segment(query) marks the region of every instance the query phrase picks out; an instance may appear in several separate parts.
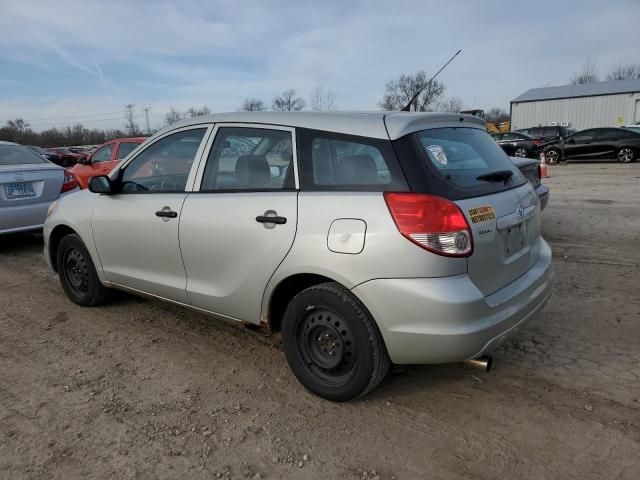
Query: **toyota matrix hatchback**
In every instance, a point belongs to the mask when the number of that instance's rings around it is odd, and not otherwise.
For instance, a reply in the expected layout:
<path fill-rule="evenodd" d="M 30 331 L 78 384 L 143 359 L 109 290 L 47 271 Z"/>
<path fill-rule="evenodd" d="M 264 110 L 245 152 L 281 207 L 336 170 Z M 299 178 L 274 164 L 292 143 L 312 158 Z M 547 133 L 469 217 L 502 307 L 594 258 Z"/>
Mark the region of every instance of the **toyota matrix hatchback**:
<path fill-rule="evenodd" d="M 344 401 L 366 394 L 384 378 L 391 364 L 423 364 L 467 361 L 484 356 L 525 325 L 543 306 L 551 293 L 551 250 L 540 234 L 540 203 L 532 186 L 486 132 L 483 119 L 459 114 L 419 113 L 304 113 L 244 112 L 197 117 L 171 126 L 148 139 L 107 176 L 92 177 L 88 189 L 52 207 L 45 226 L 45 254 L 68 297 L 77 304 L 90 307 L 104 303 L 112 288 L 157 297 L 222 318 L 257 325 L 281 334 L 286 359 L 297 378 L 308 390 L 329 400 Z"/>

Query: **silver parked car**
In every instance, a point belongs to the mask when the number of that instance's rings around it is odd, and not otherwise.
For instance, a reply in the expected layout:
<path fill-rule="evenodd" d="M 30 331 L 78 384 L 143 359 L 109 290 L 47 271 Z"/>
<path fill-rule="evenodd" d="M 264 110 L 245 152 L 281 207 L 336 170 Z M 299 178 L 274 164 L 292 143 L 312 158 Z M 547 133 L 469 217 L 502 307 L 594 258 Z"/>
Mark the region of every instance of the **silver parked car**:
<path fill-rule="evenodd" d="M 391 364 L 441 363 L 477 360 L 515 333 L 542 308 L 551 293 L 551 250 L 540 234 L 540 203 L 532 186 L 487 133 L 482 119 L 459 114 L 375 113 L 306 113 L 248 112 L 205 116 L 183 121 L 152 136 L 107 176 L 92 178 L 89 189 L 56 204 L 45 224 L 45 253 L 69 298 L 81 306 L 95 306 L 105 302 L 112 288 L 149 295 L 223 318 L 258 325 L 281 334 L 286 358 L 297 379 L 312 392 L 333 401 L 349 400 L 369 392 L 383 379 Z"/>
<path fill-rule="evenodd" d="M 0 141 L 0 234 L 37 230 L 42 229 L 47 214 L 47 210 L 51 203 L 59 198 L 79 189 L 75 176 L 61 167 L 50 162 L 29 148 L 15 143 Z"/>

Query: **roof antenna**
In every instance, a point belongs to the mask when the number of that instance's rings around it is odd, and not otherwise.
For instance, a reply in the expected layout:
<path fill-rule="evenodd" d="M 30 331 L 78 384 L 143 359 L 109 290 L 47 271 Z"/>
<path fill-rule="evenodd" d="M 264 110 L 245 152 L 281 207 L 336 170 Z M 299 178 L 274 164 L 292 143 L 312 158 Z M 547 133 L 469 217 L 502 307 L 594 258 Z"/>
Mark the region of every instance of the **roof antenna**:
<path fill-rule="evenodd" d="M 400 111 L 404 111 L 409 112 L 411 105 L 416 99 L 431 83 L 444 68 L 463 50 L 460 49 L 445 63 L 427 83 L 424 87 L 419 90 L 411 99 Z"/>

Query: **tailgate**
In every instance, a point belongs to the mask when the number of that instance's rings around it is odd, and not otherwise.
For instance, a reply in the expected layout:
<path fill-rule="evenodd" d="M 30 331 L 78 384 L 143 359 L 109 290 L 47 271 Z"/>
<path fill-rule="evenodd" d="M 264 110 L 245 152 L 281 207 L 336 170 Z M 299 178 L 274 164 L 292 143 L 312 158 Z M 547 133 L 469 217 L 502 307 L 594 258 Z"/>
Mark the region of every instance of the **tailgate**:
<path fill-rule="evenodd" d="M 489 195 L 456 201 L 465 215 L 472 231 L 474 246 L 473 254 L 468 258 L 468 276 L 486 297 L 513 282 L 529 270 L 538 260 L 540 231 L 540 207 L 534 189 L 527 183 L 522 186 Z"/>

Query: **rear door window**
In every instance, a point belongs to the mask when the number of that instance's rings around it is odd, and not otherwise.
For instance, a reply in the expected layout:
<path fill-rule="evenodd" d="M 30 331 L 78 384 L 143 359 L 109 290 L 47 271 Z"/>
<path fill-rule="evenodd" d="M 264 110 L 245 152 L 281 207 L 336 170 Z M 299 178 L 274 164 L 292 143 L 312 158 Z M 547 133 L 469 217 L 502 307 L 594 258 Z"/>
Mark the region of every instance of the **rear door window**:
<path fill-rule="evenodd" d="M 374 191 L 407 191 L 407 185 L 397 161 L 390 141 L 356 136 L 302 129 L 297 131 L 301 155 L 302 187 L 307 190 Z"/>
<path fill-rule="evenodd" d="M 227 191 L 254 191 L 277 190 L 295 187 L 294 171 L 291 167 L 293 155 L 291 131 L 262 128 L 234 127 L 221 127 L 217 133 L 207 161 L 200 190 L 202 192 Z"/>
<path fill-rule="evenodd" d="M 449 127 L 423 130 L 399 139 L 395 143 L 397 153 L 413 191 L 437 195 L 452 199 L 459 199 L 499 192 L 522 185 L 526 181 L 518 169 L 505 153 L 484 130 L 466 127 L 454 128 Z"/>

